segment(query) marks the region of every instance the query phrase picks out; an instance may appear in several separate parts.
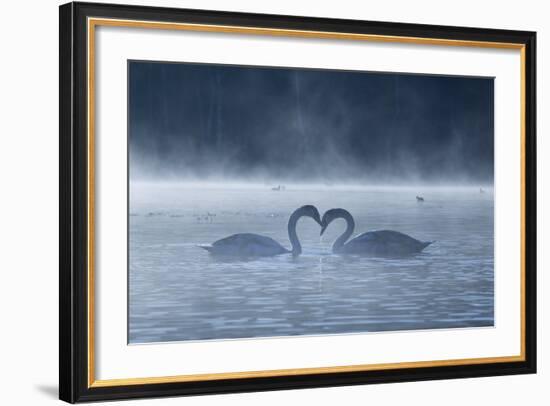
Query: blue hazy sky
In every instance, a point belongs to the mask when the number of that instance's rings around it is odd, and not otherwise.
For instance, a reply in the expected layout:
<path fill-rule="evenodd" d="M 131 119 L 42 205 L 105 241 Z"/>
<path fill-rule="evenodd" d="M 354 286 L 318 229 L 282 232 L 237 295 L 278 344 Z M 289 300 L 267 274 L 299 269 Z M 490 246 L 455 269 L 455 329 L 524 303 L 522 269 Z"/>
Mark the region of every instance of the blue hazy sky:
<path fill-rule="evenodd" d="M 132 178 L 157 178 L 169 180 L 220 179 L 297 182 L 395 183 L 424 182 L 493 183 L 494 115 L 494 82 L 492 78 L 481 78 L 320 70 L 129 61 L 129 118 L 130 172 Z"/>

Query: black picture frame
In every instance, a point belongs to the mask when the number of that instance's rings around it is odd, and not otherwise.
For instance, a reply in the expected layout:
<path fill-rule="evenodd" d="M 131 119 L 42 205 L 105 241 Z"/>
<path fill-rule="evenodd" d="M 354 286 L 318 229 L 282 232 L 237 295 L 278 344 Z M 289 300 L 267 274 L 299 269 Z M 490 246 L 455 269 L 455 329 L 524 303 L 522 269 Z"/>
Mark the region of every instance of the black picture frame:
<path fill-rule="evenodd" d="M 228 393 L 396 382 L 536 373 L 536 86 L 536 32 L 519 31 L 333 19 L 135 6 L 73 2 L 60 6 L 60 33 L 59 37 L 60 61 L 60 103 L 59 107 L 60 139 L 59 179 L 60 183 L 59 319 L 59 398 L 68 402 L 74 402 L 169 396 Z M 155 383 L 96 387 L 90 386 L 88 376 L 89 363 L 88 342 L 89 338 L 87 305 L 89 289 L 87 276 L 88 256 L 88 230 L 87 213 L 89 201 L 87 170 L 87 128 L 88 122 L 87 95 L 87 21 L 89 17 L 269 28 L 437 39 L 518 44 L 522 46 L 525 59 L 524 101 L 525 165 L 524 205 L 525 253 L 523 266 L 525 270 L 524 287 L 524 359 L 520 361 L 463 365 L 437 366 L 363 371 L 212 380 L 206 381 Z"/>

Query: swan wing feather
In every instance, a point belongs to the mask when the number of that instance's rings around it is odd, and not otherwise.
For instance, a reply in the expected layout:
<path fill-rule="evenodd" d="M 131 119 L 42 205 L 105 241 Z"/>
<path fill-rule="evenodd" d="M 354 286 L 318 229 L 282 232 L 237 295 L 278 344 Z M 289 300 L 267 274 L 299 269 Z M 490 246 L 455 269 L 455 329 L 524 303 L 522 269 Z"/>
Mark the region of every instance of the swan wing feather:
<path fill-rule="evenodd" d="M 381 230 L 377 231 L 372 231 L 364 233 L 354 238 L 344 245 L 344 252 L 348 253 L 381 256 L 398 256 L 407 255 L 420 252 L 432 242 L 423 242 L 415 239 L 403 233 L 390 230 Z"/>
<path fill-rule="evenodd" d="M 290 252 L 273 239 L 269 237 L 250 233 L 241 233 L 228 236 L 213 243 L 210 249 L 206 248 L 210 253 L 218 255 L 247 256 L 267 256 L 276 255 Z"/>

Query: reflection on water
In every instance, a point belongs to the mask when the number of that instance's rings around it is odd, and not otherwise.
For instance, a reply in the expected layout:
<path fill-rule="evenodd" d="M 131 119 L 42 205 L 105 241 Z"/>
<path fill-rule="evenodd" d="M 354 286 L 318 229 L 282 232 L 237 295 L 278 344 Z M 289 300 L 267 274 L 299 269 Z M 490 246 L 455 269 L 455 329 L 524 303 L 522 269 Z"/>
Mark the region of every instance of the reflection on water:
<path fill-rule="evenodd" d="M 130 198 L 129 343 L 260 337 L 486 326 L 493 326 L 493 195 L 490 191 L 480 194 L 478 189 L 426 189 L 421 191 L 425 201 L 420 203 L 415 200 L 416 191 L 404 189 L 382 189 L 345 191 L 319 190 L 291 190 L 274 192 L 269 189 L 199 189 L 188 187 L 154 187 L 132 184 Z M 320 240 L 318 225 L 307 217 L 299 221 L 298 230 L 304 254 L 294 259 L 291 255 L 253 259 L 216 259 L 198 247 L 237 232 L 251 232 L 269 236 L 289 247 L 286 223 L 291 212 L 302 204 L 315 204 L 321 213 L 333 207 L 344 207 L 353 214 L 356 222 L 356 234 L 375 229 L 391 229 L 401 231 L 421 240 L 437 241 L 422 253 L 410 258 L 390 259 L 331 255 L 330 246 L 345 226 L 342 220 L 335 221 Z"/>

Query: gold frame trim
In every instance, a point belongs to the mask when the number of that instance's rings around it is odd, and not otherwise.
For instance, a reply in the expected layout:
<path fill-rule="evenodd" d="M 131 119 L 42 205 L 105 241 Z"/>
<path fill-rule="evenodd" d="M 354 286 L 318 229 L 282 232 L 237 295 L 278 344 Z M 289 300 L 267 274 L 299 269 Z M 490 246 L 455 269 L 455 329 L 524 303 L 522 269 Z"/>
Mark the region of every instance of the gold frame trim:
<path fill-rule="evenodd" d="M 515 43 L 476 41 L 348 33 L 236 26 L 160 22 L 98 18 L 88 18 L 87 25 L 88 61 L 87 65 L 88 79 L 88 271 L 87 275 L 88 293 L 88 388 L 199 381 L 321 374 L 414 368 L 519 362 L 526 360 L 525 285 L 525 155 L 526 107 L 525 86 L 526 74 L 525 70 L 526 58 L 526 45 Z M 521 212 L 520 283 L 520 354 L 513 356 L 406 362 L 306 368 L 198 374 L 153 377 L 95 380 L 95 339 L 94 335 L 95 279 L 94 275 L 95 265 L 95 228 L 95 208 L 94 204 L 95 188 L 95 54 L 95 28 L 98 26 L 124 27 L 242 34 L 327 39 L 349 40 L 441 46 L 454 46 L 505 49 L 520 50 L 520 84 L 521 88 L 520 115 Z"/>

